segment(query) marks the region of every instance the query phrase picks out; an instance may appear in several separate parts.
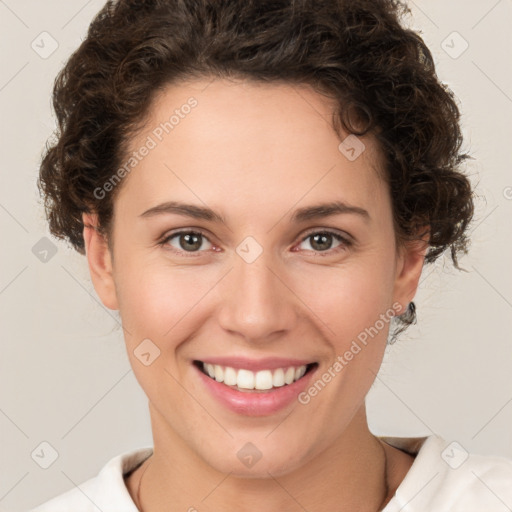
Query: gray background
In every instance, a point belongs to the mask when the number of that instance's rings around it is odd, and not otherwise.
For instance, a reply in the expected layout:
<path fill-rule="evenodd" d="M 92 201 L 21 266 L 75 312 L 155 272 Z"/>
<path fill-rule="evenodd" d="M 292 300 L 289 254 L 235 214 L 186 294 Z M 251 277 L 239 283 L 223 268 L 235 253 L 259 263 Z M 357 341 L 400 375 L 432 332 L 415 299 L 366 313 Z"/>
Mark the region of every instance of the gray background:
<path fill-rule="evenodd" d="M 2 240 L 0 282 L 1 348 L 0 363 L 0 510 L 23 511 L 92 477 L 113 455 L 152 443 L 146 400 L 129 366 L 116 313 L 103 308 L 93 290 L 85 260 L 61 242 L 40 240 L 48 234 L 36 187 L 38 163 L 44 143 L 53 125 L 50 107 L 50 95 L 54 77 L 72 51 L 78 46 L 93 15 L 101 8 L 104 0 L 32 1 L 0 0 L 0 56 L 1 156 L 0 221 Z M 512 342 L 512 290 L 511 253 L 512 177 L 510 151 L 512 100 L 512 74 L 510 70 L 512 6 L 511 0 L 419 0 L 410 4 L 413 14 L 409 24 L 421 30 L 434 55 L 439 76 L 453 89 L 461 104 L 466 145 L 476 159 L 467 166 L 474 183 L 478 183 L 477 219 L 472 229 L 472 253 L 461 261 L 468 273 L 453 271 L 445 260 L 425 268 L 417 298 L 419 323 L 389 349 L 380 372 L 367 400 L 371 429 L 377 434 L 412 436 L 439 433 L 449 442 L 456 440 L 469 451 L 512 457 Z M 31 453 L 40 453 L 42 441 L 50 444 L 59 456 L 47 470 L 39 466 L 46 462 Z"/>

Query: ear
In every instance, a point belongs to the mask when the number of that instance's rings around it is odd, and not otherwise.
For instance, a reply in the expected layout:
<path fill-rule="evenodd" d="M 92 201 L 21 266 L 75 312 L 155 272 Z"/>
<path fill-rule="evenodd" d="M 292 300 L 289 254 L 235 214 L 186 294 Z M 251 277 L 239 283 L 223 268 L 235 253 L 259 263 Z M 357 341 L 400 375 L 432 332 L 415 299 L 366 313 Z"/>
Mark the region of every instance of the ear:
<path fill-rule="evenodd" d="M 115 310 L 119 309 L 112 269 L 112 259 L 106 238 L 98 231 L 98 219 L 97 214 L 93 214 L 84 213 L 82 217 L 84 225 L 83 235 L 90 274 L 95 289 L 100 299 L 105 306 L 111 310 Z"/>
<path fill-rule="evenodd" d="M 420 239 L 406 242 L 400 247 L 397 259 L 397 264 L 395 282 L 393 297 L 393 303 L 397 302 L 402 306 L 396 314 L 403 314 L 407 309 L 408 305 L 413 299 L 416 293 L 421 275 L 426 254 L 428 247 L 429 231 Z"/>

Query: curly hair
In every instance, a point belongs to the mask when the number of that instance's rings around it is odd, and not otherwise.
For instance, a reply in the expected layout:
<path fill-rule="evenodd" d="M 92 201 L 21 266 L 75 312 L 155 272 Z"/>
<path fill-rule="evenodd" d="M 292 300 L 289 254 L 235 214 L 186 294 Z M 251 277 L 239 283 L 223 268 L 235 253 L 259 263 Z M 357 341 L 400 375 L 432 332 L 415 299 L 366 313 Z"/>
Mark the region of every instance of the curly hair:
<path fill-rule="evenodd" d="M 76 250 L 84 255 L 82 212 L 97 212 L 100 232 L 110 234 L 114 200 L 121 186 L 100 198 L 93 192 L 110 178 L 121 164 L 129 140 L 144 120 L 156 93 L 172 83 L 199 78 L 238 78 L 263 82 L 277 81 L 307 85 L 335 100 L 333 128 L 357 135 L 373 134 L 384 158 L 382 166 L 390 190 L 396 239 L 402 242 L 428 234 L 429 246 L 425 260 L 429 264 L 449 248 L 454 265 L 458 268 L 457 255 L 467 252 L 469 242 L 466 233 L 474 211 L 471 184 L 460 168 L 469 155 L 461 151 L 460 113 L 454 95 L 437 77 L 431 53 L 418 33 L 402 25 L 402 18 L 410 9 L 399 0 L 109 0 L 90 25 L 87 36 L 54 81 L 53 104 L 59 125 L 54 139 L 48 142 L 41 166 L 38 186 L 43 195 L 51 234 L 69 241 Z M 405 326 L 415 321 L 414 303 L 400 319 Z"/>

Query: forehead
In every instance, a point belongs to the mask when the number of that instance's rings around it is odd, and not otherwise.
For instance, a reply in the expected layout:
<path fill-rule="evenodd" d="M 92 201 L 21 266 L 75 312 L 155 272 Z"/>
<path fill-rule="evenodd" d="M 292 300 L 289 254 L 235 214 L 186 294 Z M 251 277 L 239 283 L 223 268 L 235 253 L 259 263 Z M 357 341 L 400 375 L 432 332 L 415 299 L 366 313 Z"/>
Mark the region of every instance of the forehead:
<path fill-rule="evenodd" d="M 283 83 L 257 83 L 246 81 L 217 80 L 193 81 L 169 86 L 156 96 L 148 113 L 144 127 L 130 142 L 129 154 L 148 148 L 131 169 L 123 186 L 123 194 L 134 196 L 132 206 L 143 208 L 151 202 L 169 200 L 172 193 L 184 194 L 191 198 L 217 203 L 220 197 L 229 198 L 232 204 L 258 197 L 267 204 L 294 202 L 307 195 L 309 199 L 343 199 L 349 202 L 371 202 L 380 191 L 380 156 L 373 137 L 348 137 L 346 133 L 337 134 L 332 126 L 335 103 L 308 86 Z"/>

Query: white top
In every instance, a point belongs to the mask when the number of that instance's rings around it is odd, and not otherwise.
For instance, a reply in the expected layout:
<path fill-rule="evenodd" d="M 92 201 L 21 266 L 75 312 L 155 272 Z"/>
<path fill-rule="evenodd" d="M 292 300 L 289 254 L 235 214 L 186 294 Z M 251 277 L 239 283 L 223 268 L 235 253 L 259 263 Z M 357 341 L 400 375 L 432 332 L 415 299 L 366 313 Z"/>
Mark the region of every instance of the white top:
<path fill-rule="evenodd" d="M 512 508 L 512 460 L 503 457 L 469 454 L 456 442 L 448 443 L 436 434 L 428 437 L 414 438 L 380 437 L 383 441 L 415 456 L 415 460 L 406 476 L 383 512 L 510 512 Z M 41 505 L 29 512 L 139 512 L 130 496 L 124 482 L 123 475 L 136 467 L 152 454 L 152 447 L 146 447 L 134 451 L 122 454 L 110 460 L 103 468 L 97 476 Z"/>

